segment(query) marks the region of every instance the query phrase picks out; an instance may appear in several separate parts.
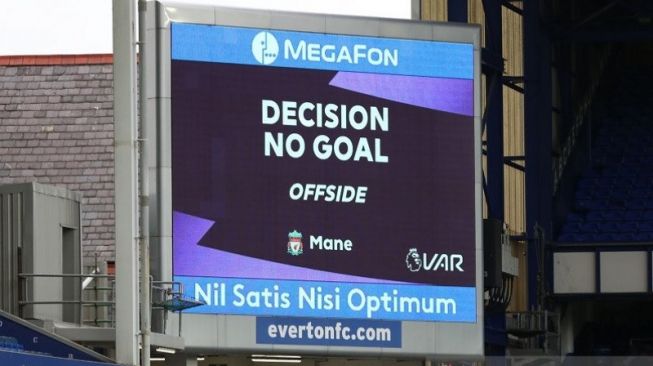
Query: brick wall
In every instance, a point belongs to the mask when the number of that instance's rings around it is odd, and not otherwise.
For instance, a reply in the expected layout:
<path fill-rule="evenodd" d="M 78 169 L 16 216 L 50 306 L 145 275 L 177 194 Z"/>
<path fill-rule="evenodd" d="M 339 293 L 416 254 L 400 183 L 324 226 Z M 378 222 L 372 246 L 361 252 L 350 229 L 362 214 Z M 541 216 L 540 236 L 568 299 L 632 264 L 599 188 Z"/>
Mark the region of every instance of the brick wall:
<path fill-rule="evenodd" d="M 85 257 L 92 260 L 96 254 L 103 260 L 114 260 L 114 171 L 112 71 L 111 57 L 105 55 L 85 56 L 0 57 L 0 184 L 35 181 L 64 187 L 83 194 L 83 248 Z"/>

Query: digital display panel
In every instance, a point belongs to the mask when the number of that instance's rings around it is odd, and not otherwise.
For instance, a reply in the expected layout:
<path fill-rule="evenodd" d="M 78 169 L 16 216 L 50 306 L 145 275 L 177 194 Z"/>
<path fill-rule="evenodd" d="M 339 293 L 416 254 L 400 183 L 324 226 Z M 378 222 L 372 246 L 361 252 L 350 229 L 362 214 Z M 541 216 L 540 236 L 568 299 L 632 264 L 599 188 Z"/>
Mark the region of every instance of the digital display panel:
<path fill-rule="evenodd" d="M 190 312 L 266 316 L 457 322 L 475 323 L 476 319 L 476 203 L 475 170 L 478 166 L 474 130 L 474 51 L 473 44 L 174 23 L 171 27 L 171 114 L 173 234 L 173 279 L 184 284 L 186 295 L 208 303 Z"/>

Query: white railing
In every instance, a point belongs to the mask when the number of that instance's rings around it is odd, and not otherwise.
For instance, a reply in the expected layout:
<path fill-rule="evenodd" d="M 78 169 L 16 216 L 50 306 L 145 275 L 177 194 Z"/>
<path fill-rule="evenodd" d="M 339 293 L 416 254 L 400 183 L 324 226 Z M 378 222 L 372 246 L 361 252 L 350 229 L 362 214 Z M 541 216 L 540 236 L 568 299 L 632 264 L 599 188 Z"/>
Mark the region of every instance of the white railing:
<path fill-rule="evenodd" d="M 560 352 L 560 318 L 558 314 L 550 311 L 529 311 L 525 312 L 506 312 L 506 330 L 516 341 L 521 349 L 540 350 L 547 354 L 554 354 Z"/>

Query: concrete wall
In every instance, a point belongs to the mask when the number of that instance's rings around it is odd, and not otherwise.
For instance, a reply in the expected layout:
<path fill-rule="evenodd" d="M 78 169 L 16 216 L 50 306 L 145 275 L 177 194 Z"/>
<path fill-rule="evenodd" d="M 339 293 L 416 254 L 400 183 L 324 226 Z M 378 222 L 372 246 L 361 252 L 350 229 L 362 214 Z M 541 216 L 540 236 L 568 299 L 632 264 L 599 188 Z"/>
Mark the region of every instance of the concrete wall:
<path fill-rule="evenodd" d="M 78 300 L 81 286 L 78 279 L 42 276 L 19 278 L 19 273 L 30 274 L 76 274 L 81 272 L 80 230 L 80 195 L 62 188 L 34 183 L 26 183 L 0 186 L 0 216 L 2 224 L 0 228 L 0 250 L 2 254 L 0 262 L 3 266 L 3 276 L 7 276 L 11 281 L 1 281 L 0 290 L 3 310 L 28 318 L 55 320 L 78 321 L 80 312 L 79 307 L 73 304 L 31 304 L 21 307 L 17 306 L 19 300 L 31 302 L 74 300 Z"/>

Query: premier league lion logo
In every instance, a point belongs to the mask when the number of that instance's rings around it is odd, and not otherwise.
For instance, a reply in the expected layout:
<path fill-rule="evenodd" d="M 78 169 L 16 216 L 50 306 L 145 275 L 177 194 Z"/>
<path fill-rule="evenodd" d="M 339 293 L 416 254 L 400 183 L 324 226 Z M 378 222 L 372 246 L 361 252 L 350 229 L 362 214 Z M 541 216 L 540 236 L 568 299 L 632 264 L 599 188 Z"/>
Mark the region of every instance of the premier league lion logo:
<path fill-rule="evenodd" d="M 407 268 L 412 272 L 416 272 L 420 270 L 422 266 L 422 261 L 418 253 L 416 248 L 411 248 L 408 253 L 405 260 L 406 262 Z"/>

